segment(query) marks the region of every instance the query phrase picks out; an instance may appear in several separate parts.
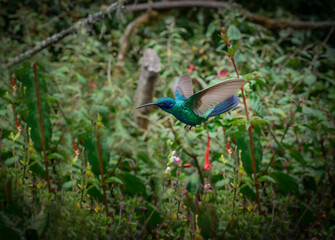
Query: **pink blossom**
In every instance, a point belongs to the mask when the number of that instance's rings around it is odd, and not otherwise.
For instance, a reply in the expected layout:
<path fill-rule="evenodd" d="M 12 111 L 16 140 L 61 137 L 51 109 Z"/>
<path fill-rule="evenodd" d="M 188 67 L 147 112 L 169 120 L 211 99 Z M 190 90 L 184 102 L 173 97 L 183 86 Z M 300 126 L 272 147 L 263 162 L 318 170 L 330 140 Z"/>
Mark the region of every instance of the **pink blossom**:
<path fill-rule="evenodd" d="M 228 72 L 224 72 L 223 70 L 220 70 L 219 75 L 220 78 L 223 78 L 228 76 Z"/>
<path fill-rule="evenodd" d="M 189 64 L 188 70 L 189 72 L 193 72 L 195 70 L 195 66 L 191 64 L 190 66 Z"/>

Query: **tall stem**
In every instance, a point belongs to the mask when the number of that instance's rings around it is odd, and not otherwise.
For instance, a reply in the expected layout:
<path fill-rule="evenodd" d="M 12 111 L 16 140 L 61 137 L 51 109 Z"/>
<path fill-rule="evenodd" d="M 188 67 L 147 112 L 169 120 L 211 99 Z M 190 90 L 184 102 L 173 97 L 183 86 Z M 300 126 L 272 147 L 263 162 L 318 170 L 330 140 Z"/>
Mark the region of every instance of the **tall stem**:
<path fill-rule="evenodd" d="M 259 195 L 259 183 L 258 183 L 256 167 L 254 151 L 252 133 L 252 128 L 251 126 L 248 126 L 248 130 L 249 134 L 250 144 L 252 159 L 252 165 L 254 176 L 255 185 L 256 195 L 256 199 L 258 207 L 259 214 L 262 215 L 261 206 Z M 246 116 L 248 124 L 249 125 L 250 123 L 249 115 L 247 105 L 243 87 L 242 86 L 241 91 L 243 99 Z M 239 78 L 239 74 L 235 63 L 234 56 L 231 56 L 230 58 L 233 64 L 235 71 L 237 75 L 237 78 Z"/>
<path fill-rule="evenodd" d="M 99 159 L 100 171 L 102 184 L 103 192 L 104 203 L 106 211 L 106 215 L 109 216 L 109 212 L 107 200 L 106 191 L 106 186 L 104 177 L 103 166 L 101 150 L 100 139 L 99 134 L 99 130 L 97 127 L 96 132 L 97 144 Z"/>
<path fill-rule="evenodd" d="M 44 131 L 42 114 L 40 101 L 39 94 L 39 88 L 37 74 L 37 63 L 34 63 L 33 67 L 35 78 L 35 86 L 37 102 L 38 111 L 39 115 L 39 119 L 41 131 L 42 145 L 44 156 L 44 161 L 46 174 L 46 178 L 48 187 L 49 193 L 51 192 L 51 188 L 49 172 L 48 167 L 48 161 L 46 152 L 46 148 Z"/>

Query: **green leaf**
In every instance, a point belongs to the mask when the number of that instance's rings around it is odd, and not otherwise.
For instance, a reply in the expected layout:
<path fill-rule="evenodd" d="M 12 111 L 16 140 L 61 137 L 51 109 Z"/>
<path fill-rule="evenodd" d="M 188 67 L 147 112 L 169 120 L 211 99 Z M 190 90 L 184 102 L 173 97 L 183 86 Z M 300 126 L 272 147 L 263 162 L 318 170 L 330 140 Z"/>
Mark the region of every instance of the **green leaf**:
<path fill-rule="evenodd" d="M 304 81 L 307 85 L 311 85 L 315 83 L 316 81 L 316 77 L 314 75 L 310 75 L 306 77 Z"/>
<path fill-rule="evenodd" d="M 241 159 L 245 170 L 249 175 L 253 174 L 252 159 L 252 157 L 250 145 L 250 140 L 249 135 L 245 130 L 244 133 L 237 139 L 236 143 L 238 148 L 238 151 L 241 150 Z M 259 170 L 259 166 L 262 159 L 262 147 L 260 142 L 257 138 L 253 136 L 254 156 L 255 156 L 256 172 L 260 171 Z"/>
<path fill-rule="evenodd" d="M 125 192 L 131 196 L 140 195 L 146 196 L 146 189 L 144 184 L 141 179 L 135 176 L 128 173 L 123 173 L 118 176 L 119 178 L 123 183 L 125 188 Z"/>
<path fill-rule="evenodd" d="M 149 219 L 148 222 L 148 226 L 149 226 L 153 227 L 158 225 L 162 223 L 163 221 L 162 217 L 161 217 L 159 212 L 157 210 L 150 206 L 146 206 L 147 211 L 144 217 L 146 220 Z M 150 216 L 150 220 L 149 218 Z"/>
<path fill-rule="evenodd" d="M 78 73 L 75 74 L 75 75 L 77 79 L 81 84 L 85 85 L 86 83 L 86 79 Z"/>
<path fill-rule="evenodd" d="M 12 217 L 10 217 L 6 216 L 3 212 L 0 212 L 0 239 L 17 240 L 23 239 L 19 236 L 22 235 L 21 231 L 14 225 L 16 225 L 13 221 Z"/>
<path fill-rule="evenodd" d="M 201 181 L 198 173 L 193 173 L 192 175 L 188 176 L 185 177 L 186 182 L 188 182 L 186 189 L 191 193 L 200 193 L 201 191 Z"/>
<path fill-rule="evenodd" d="M 270 176 L 276 181 L 278 189 L 278 191 L 284 195 L 286 195 L 290 193 L 298 193 L 299 191 L 298 185 L 294 178 L 282 172 L 276 171 L 272 173 L 271 174 Z"/>
<path fill-rule="evenodd" d="M 253 189 L 254 187 L 249 186 L 250 183 L 245 183 L 247 184 L 243 184 L 240 189 L 240 192 L 245 196 L 250 199 L 254 201 L 256 200 L 256 195 Z"/>
<path fill-rule="evenodd" d="M 30 163 L 29 171 L 30 170 L 34 173 L 43 178 L 45 178 L 46 174 L 45 176 L 45 170 L 43 166 L 39 163 L 40 162 L 35 160 Z"/>
<path fill-rule="evenodd" d="M 110 176 L 112 177 L 108 177 L 105 181 L 107 183 L 115 182 L 123 185 L 123 184 L 122 180 L 114 176 Z"/>
<path fill-rule="evenodd" d="M 59 159 L 63 161 L 64 161 L 64 156 L 58 153 L 51 153 L 53 154 L 49 154 L 47 157 L 47 159 L 56 159 L 54 158 Z"/>
<path fill-rule="evenodd" d="M 150 160 L 148 155 L 147 153 L 143 151 L 139 151 L 137 154 L 137 157 L 141 160 L 147 164 L 150 164 Z"/>
<path fill-rule="evenodd" d="M 291 149 L 290 152 L 290 156 L 296 160 L 300 163 L 304 165 L 306 165 L 306 163 L 303 157 L 300 152 L 294 149 Z"/>
<path fill-rule="evenodd" d="M 76 184 L 76 180 L 70 180 L 72 181 L 65 182 L 62 186 L 63 189 L 65 190 L 71 188 Z"/>
<path fill-rule="evenodd" d="M 41 236 L 44 232 L 45 231 L 48 224 L 49 223 L 48 218 L 48 214 L 44 211 L 42 210 L 38 215 L 33 218 L 30 228 L 37 231 L 38 236 Z"/>
<path fill-rule="evenodd" d="M 274 60 L 273 64 L 276 65 L 277 65 L 283 62 L 287 57 L 288 56 L 285 55 L 281 56 L 275 60 Z"/>
<path fill-rule="evenodd" d="M 96 185 L 93 185 L 89 186 L 87 193 L 88 194 L 94 198 L 100 201 L 103 201 L 103 195 L 99 189 Z"/>
<path fill-rule="evenodd" d="M 227 31 L 227 35 L 228 35 L 230 40 L 237 40 L 241 39 L 242 36 L 240 30 L 234 25 L 230 25 Z"/>
<path fill-rule="evenodd" d="M 265 181 L 269 181 L 273 183 L 277 182 L 272 178 L 273 177 L 266 175 L 264 175 L 259 178 L 258 179 L 259 182 Z"/>
<path fill-rule="evenodd" d="M 263 117 L 263 109 L 262 104 L 259 97 L 255 94 L 252 94 L 251 101 L 251 106 L 252 108 L 258 116 Z"/>

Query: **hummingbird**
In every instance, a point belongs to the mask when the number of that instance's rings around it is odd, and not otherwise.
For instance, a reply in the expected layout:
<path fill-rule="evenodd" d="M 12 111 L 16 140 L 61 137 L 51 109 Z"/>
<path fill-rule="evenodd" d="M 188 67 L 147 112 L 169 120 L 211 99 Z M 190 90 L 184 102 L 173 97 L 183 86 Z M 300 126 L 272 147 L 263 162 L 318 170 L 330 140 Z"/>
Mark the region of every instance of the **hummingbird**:
<path fill-rule="evenodd" d="M 194 94 L 192 80 L 189 75 L 185 74 L 180 77 L 175 92 L 175 99 L 168 97 L 159 98 L 156 102 L 142 105 L 136 108 L 137 109 L 149 106 L 156 106 L 173 115 L 180 121 L 186 124 L 184 128 L 188 126 L 190 131 L 195 126 L 207 121 L 210 118 L 225 113 L 238 105 L 238 98 L 236 94 L 237 91 L 242 88 L 246 81 L 247 80 L 239 78 L 237 79 L 231 79 L 224 81 L 200 91 Z"/>

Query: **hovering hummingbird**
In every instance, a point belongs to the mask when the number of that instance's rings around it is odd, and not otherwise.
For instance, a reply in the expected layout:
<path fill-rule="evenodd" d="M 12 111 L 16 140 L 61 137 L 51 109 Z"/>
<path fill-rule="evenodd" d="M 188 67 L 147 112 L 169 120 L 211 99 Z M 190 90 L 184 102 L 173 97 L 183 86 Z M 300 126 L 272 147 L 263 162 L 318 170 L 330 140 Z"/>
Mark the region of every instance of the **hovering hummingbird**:
<path fill-rule="evenodd" d="M 179 80 L 175 93 L 175 99 L 168 97 L 159 98 L 155 103 L 150 103 L 139 106 L 136 109 L 153 105 L 160 107 L 163 110 L 174 115 L 178 120 L 186 124 L 184 128 L 186 128 L 189 124 L 189 131 L 194 125 L 199 125 L 212 117 L 225 113 L 238 105 L 238 98 L 235 93 L 242 87 L 246 81 L 245 79 L 230 79 L 219 83 L 194 94 L 193 89 L 192 80 L 189 75 L 182 75 Z"/>

